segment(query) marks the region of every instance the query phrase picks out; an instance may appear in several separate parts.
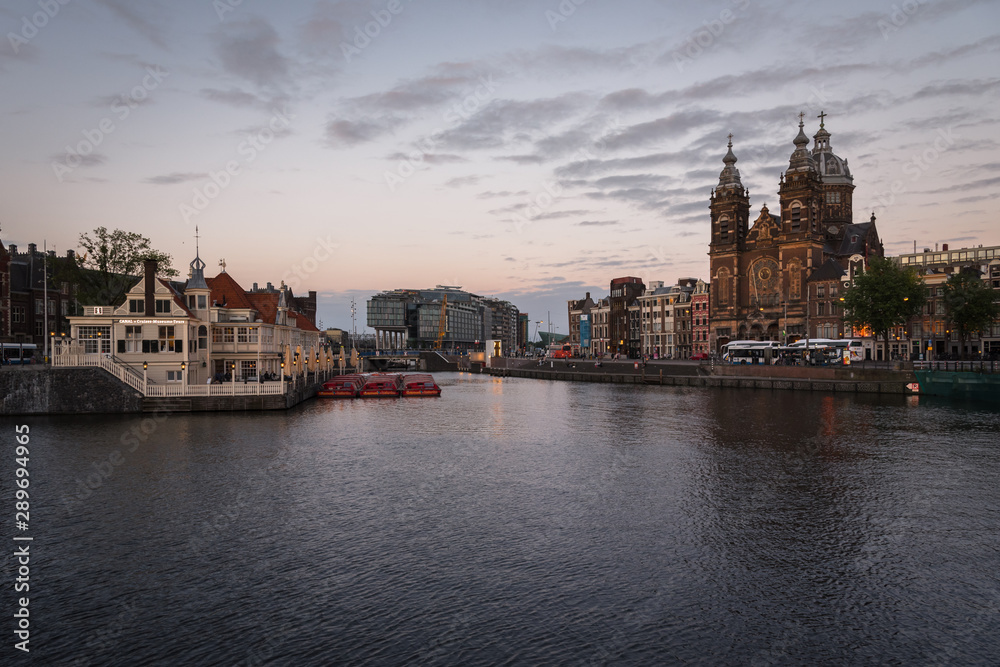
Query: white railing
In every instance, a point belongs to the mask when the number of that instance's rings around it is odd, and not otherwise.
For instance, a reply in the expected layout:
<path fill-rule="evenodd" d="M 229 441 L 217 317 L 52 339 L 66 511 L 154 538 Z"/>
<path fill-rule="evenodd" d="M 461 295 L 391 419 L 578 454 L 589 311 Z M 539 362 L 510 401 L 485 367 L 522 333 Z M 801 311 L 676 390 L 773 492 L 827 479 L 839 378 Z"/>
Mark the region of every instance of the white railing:
<path fill-rule="evenodd" d="M 162 384 L 151 384 L 147 382 L 132 369 L 103 354 L 88 353 L 90 354 L 61 354 L 53 356 L 51 364 L 55 367 L 100 367 L 146 396 L 152 397 L 209 396 L 283 395 L 287 389 L 302 383 L 301 377 L 295 383 L 278 381 L 256 382 L 227 382 L 215 384 L 193 385 L 180 383 Z M 333 369 L 314 373 L 314 382 L 322 382 L 333 375 Z"/>
<path fill-rule="evenodd" d="M 134 371 L 116 362 L 108 356 L 101 354 L 63 354 L 52 357 L 53 367 L 99 367 L 107 371 L 136 390 L 144 393 L 145 384 L 143 378 L 136 375 Z"/>
<path fill-rule="evenodd" d="M 212 396 L 281 395 L 283 391 L 283 383 L 279 381 L 259 383 L 227 383 L 199 385 L 185 385 L 180 383 L 160 385 L 148 385 L 145 395 L 151 397 Z"/>

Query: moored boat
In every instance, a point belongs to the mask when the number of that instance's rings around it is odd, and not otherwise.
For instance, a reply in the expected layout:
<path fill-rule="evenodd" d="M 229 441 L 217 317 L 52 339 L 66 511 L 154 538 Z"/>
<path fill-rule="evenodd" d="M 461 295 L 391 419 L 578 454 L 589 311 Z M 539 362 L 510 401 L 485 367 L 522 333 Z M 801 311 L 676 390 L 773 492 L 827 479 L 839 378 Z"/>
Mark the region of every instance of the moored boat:
<path fill-rule="evenodd" d="M 919 385 L 919 390 L 921 394 L 963 399 L 1000 403 L 1000 374 L 954 371 L 930 370 L 915 370 Z"/>
<path fill-rule="evenodd" d="M 401 391 L 401 396 L 407 397 L 430 396 L 441 396 L 441 389 L 436 383 L 430 374 L 406 374 L 402 376 Z"/>
<path fill-rule="evenodd" d="M 398 397 L 400 394 L 400 375 L 396 374 L 373 373 L 366 376 L 363 384 L 360 388 L 359 395 L 362 398 L 371 398 Z"/>
<path fill-rule="evenodd" d="M 317 396 L 321 397 L 344 398 L 353 398 L 357 397 L 364 380 L 363 376 L 359 374 L 344 374 L 336 377 L 324 383 L 321 389 L 317 392 Z"/>

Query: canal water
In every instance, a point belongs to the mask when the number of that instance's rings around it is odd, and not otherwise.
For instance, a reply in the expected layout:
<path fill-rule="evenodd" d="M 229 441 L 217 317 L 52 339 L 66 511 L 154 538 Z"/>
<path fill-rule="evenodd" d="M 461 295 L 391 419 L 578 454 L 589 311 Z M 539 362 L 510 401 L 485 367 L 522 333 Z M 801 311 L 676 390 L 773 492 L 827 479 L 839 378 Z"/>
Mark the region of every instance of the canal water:
<path fill-rule="evenodd" d="M 31 491 L 30 656 L 35 664 L 124 665 L 274 665 L 899 664 L 996 664 L 1000 648 L 1000 411 L 925 398 L 564 383 L 441 373 L 442 398 L 369 401 L 312 401 L 287 412 L 3 419 L 4 553 L 13 553 L 13 425 L 31 426 Z M 17 564 L 4 558 L 2 615 L 12 618 Z M 18 655 L 8 619 L 4 655 Z"/>

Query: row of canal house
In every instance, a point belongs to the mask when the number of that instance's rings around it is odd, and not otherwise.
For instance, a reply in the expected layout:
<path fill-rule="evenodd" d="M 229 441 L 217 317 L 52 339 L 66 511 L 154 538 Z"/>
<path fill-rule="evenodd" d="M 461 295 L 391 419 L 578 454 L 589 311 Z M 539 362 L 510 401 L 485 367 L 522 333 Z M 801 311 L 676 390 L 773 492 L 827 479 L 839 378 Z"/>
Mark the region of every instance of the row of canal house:
<path fill-rule="evenodd" d="M 122 304 L 84 306 L 84 315 L 70 317 L 71 335 L 69 341 L 57 341 L 56 354 L 104 354 L 146 376 L 150 383 L 174 383 L 203 384 L 218 376 L 227 376 L 238 381 L 266 373 L 285 374 L 300 372 L 305 362 L 314 360 L 321 351 L 321 335 L 315 324 L 315 292 L 310 292 L 308 298 L 295 298 L 287 287 L 244 290 L 225 269 L 213 278 L 204 278 L 204 261 L 196 256 L 185 284 L 156 276 L 157 264 L 151 260 L 145 263 L 143 277 L 128 292 Z"/>
<path fill-rule="evenodd" d="M 693 353 L 710 351 L 709 330 L 709 284 L 694 278 L 683 278 L 673 285 L 665 285 L 663 281 L 652 281 L 647 287 L 639 278 L 623 277 L 612 280 L 610 296 L 594 301 L 588 292 L 583 300 L 568 301 L 568 311 L 570 332 L 569 343 L 576 355 L 597 355 L 619 354 L 633 358 L 689 358 Z"/>

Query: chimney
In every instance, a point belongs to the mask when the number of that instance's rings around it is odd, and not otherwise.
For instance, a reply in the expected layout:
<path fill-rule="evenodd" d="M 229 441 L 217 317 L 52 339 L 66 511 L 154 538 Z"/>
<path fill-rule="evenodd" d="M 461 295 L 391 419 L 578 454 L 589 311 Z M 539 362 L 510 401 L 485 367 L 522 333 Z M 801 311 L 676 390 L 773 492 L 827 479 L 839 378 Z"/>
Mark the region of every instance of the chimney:
<path fill-rule="evenodd" d="M 155 285 L 157 266 L 156 260 L 148 259 L 144 261 L 144 276 L 145 280 L 144 284 L 145 296 L 145 316 L 150 317 L 155 316 Z"/>
<path fill-rule="evenodd" d="M 17 245 L 11 243 L 8 247 L 9 253 L 13 256 L 18 253 L 17 252 Z"/>
<path fill-rule="evenodd" d="M 590 292 L 586 292 L 585 300 L 586 299 L 590 299 L 591 295 Z"/>
<path fill-rule="evenodd" d="M 258 290 L 258 283 L 254 281 L 252 289 L 253 292 L 257 292 Z"/>
<path fill-rule="evenodd" d="M 28 246 L 28 252 L 31 256 L 35 254 L 37 250 L 37 246 L 33 243 L 29 243 Z"/>
<path fill-rule="evenodd" d="M 943 243 L 945 244 L 942 244 L 942 252 L 947 252 L 949 248 L 948 244 L 947 243 Z"/>
<path fill-rule="evenodd" d="M 67 250 L 66 257 L 70 260 L 74 260 L 75 258 L 75 254 L 74 250 L 70 249 L 71 250 Z"/>

